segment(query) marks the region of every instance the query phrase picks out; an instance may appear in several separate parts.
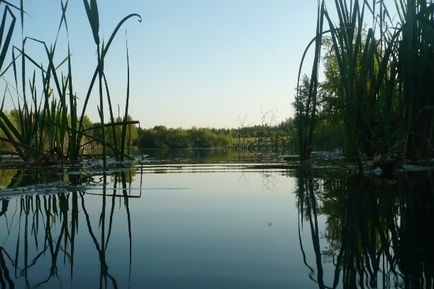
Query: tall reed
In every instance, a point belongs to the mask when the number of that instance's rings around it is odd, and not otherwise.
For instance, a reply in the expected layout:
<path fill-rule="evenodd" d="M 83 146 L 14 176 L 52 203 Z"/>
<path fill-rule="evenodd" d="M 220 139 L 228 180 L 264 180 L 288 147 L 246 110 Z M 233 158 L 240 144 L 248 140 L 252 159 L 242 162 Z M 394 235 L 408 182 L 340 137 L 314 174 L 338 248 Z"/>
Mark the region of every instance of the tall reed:
<path fill-rule="evenodd" d="M 330 50 L 337 64 L 339 81 L 335 90 L 344 126 L 344 151 L 347 156 L 354 157 L 362 170 L 362 159 L 373 157 L 380 154 L 394 154 L 401 157 L 418 158 L 426 158 L 433 154 L 433 140 L 432 136 L 434 128 L 433 109 L 434 105 L 434 72 L 433 43 L 434 39 L 433 2 L 426 0 L 395 1 L 397 11 L 400 16 L 399 21 L 394 21 L 388 6 L 382 1 L 357 0 L 353 1 L 335 0 L 333 7 L 336 17 L 331 16 L 323 0 L 320 5 L 322 7 L 318 16 L 318 28 L 325 21 L 327 25 L 317 31 L 314 42 L 316 43 L 313 70 L 318 73 L 316 56 L 326 36 L 331 38 Z M 307 110 L 303 112 L 297 112 L 297 116 L 305 117 L 314 116 L 315 110 Z M 317 79 L 311 79 L 311 87 L 317 87 Z M 306 146 L 312 146 L 312 138 L 308 136 Z"/>
<path fill-rule="evenodd" d="M 398 5 L 401 9 L 401 37 L 398 46 L 398 54 L 397 58 L 398 64 L 399 83 L 403 109 L 403 113 L 407 130 L 407 137 L 405 150 L 407 157 L 414 158 L 425 157 L 430 156 L 433 152 L 433 141 L 434 120 L 433 116 L 434 106 L 434 2 L 427 0 L 417 0 L 409 1 L 400 1 Z"/>
<path fill-rule="evenodd" d="M 323 19 L 324 21 L 323 13 L 325 5 L 323 1 L 318 7 L 317 16 L 318 14 L 318 20 L 316 30 L 316 37 L 310 42 L 303 55 L 298 75 L 297 86 L 297 94 L 295 106 L 297 115 L 296 122 L 298 129 L 300 156 L 302 160 L 309 159 L 312 149 L 313 132 L 316 123 L 318 94 L 318 78 L 321 53 L 321 46 L 323 30 Z M 310 79 L 303 79 L 303 86 L 300 86 L 301 70 L 307 51 L 312 44 L 315 44 L 315 48 L 313 64 Z M 305 87 L 303 92 L 301 87 Z"/>
<path fill-rule="evenodd" d="M 109 86 L 104 67 L 108 51 L 120 29 L 129 18 L 137 18 L 141 21 L 140 15 L 134 13 L 126 16 L 117 24 L 111 34 L 107 43 L 100 39 L 99 9 L 96 0 L 83 1 L 84 6 L 96 47 L 97 55 L 95 71 L 90 81 L 81 111 L 77 102 L 76 90 L 74 86 L 72 60 L 69 40 L 67 42 L 67 54 L 60 63 L 56 62 L 59 34 L 64 30 L 68 40 L 69 34 L 67 19 L 68 0 L 61 0 L 61 19 L 59 23 L 56 41 L 50 46 L 41 40 L 23 36 L 20 48 L 13 46 L 11 42 L 16 20 L 13 10 L 17 10 L 20 15 L 21 31 L 24 36 L 25 13 L 23 0 L 17 5 L 13 5 L 8 2 L 2 1 L 5 7 L 0 32 L 0 63 L 1 75 L 11 73 L 15 81 L 15 91 L 22 93 L 10 95 L 11 99 L 15 99 L 15 108 L 12 115 L 5 112 L 4 99 L 0 108 L 0 140 L 10 144 L 15 152 L 25 161 L 76 161 L 82 158 L 84 148 L 87 144 L 95 142 L 101 145 L 103 155 L 105 160 L 107 146 L 105 132 L 107 128 L 119 126 L 126 130 L 127 126 L 137 122 L 118 122 L 114 119 Z M 86 127 L 86 115 L 88 104 L 97 82 L 99 99 L 98 112 L 99 112 L 101 137 L 95 137 L 92 132 L 95 128 Z M 126 135 L 122 134 L 118 141 L 118 136 L 114 134 L 115 139 L 113 153 L 118 160 L 123 160 L 126 152 Z M 33 56 L 26 54 L 27 48 L 31 44 L 42 45 L 46 59 L 43 64 Z M 124 114 L 128 115 L 129 101 L 129 56 L 127 56 L 128 72 L 127 97 Z M 12 59 L 8 66 L 3 68 L 8 50 L 12 50 Z M 111 120 L 107 122 L 104 113 L 106 106 L 106 101 L 109 105 Z M 30 71 L 32 76 L 29 82 L 26 80 Z"/>

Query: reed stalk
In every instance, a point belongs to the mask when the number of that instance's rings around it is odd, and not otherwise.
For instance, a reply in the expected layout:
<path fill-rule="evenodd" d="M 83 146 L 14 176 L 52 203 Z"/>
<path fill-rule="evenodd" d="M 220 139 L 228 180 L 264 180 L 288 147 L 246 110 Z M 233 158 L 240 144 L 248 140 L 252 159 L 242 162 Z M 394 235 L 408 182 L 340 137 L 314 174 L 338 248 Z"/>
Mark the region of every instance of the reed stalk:
<path fill-rule="evenodd" d="M 433 155 L 434 107 L 434 49 L 434 25 L 433 17 L 434 3 L 426 0 L 395 1 L 400 21 L 393 21 L 386 4 L 382 1 L 357 0 L 353 1 L 335 0 L 333 7 L 336 17 L 332 16 L 328 11 L 324 1 L 320 2 L 323 7 L 318 16 L 316 38 L 309 44 L 307 49 L 315 42 L 315 58 L 312 70 L 317 70 L 318 62 L 316 56 L 319 50 L 327 48 L 319 46 L 327 36 L 331 39 L 330 52 L 336 62 L 338 69 L 338 79 L 334 92 L 334 98 L 339 105 L 340 116 L 344 126 L 344 153 L 349 157 L 354 157 L 362 170 L 362 160 L 379 155 L 394 155 L 411 158 L 426 158 Z M 297 117 L 308 119 L 315 116 L 315 109 L 307 109 L 303 111 L 297 111 Z M 298 133 L 305 141 L 304 147 L 314 146 L 311 134 Z M 315 75 L 310 80 L 309 103 L 317 85 Z M 307 130 L 303 124 L 299 129 Z M 301 152 L 307 159 L 309 154 Z M 321 26 L 324 20 L 328 26 Z M 300 65 L 304 62 L 305 54 Z"/>
<path fill-rule="evenodd" d="M 13 112 L 9 113 L 4 110 L 5 96 L 0 107 L 0 136 L 2 141 L 8 143 L 12 148 L 12 152 L 18 153 L 24 161 L 53 162 L 76 161 L 81 159 L 85 145 L 95 142 L 101 145 L 103 158 L 107 156 L 107 147 L 112 148 L 114 154 L 118 160 L 123 160 L 126 153 L 126 135 L 127 119 L 120 123 L 114 118 L 109 87 L 104 68 L 107 54 L 113 41 L 121 28 L 128 19 L 135 18 L 141 21 L 140 15 L 134 13 L 126 16 L 116 25 L 106 44 L 99 37 L 100 30 L 98 5 L 96 0 L 83 1 L 84 6 L 91 30 L 97 53 L 97 62 L 94 74 L 90 81 L 84 101 L 83 108 L 79 112 L 73 77 L 72 56 L 69 40 L 67 44 L 67 56 L 60 62 L 56 63 L 59 34 L 64 31 L 69 39 L 69 33 L 67 17 L 68 0 L 61 0 L 61 17 L 55 42 L 50 46 L 41 40 L 27 37 L 23 34 L 26 15 L 24 7 L 24 1 L 20 0 L 19 5 L 14 5 L 6 1 L 0 3 L 4 8 L 0 26 L 0 76 L 11 72 L 14 78 L 16 94 L 9 94 L 15 104 Z M 100 120 L 98 129 L 101 133 L 101 137 L 93 138 L 85 125 L 87 106 L 96 84 L 99 101 L 98 112 Z M 12 45 L 11 41 L 14 31 L 16 20 L 14 10 L 18 11 L 20 17 L 22 40 L 19 48 Z M 45 51 L 46 60 L 42 62 L 27 54 L 27 45 L 42 45 Z M 106 126 L 112 129 L 115 142 L 111 145 L 107 144 L 105 132 Z M 127 97 L 125 111 L 127 116 L 129 103 L 129 58 L 127 54 Z M 106 104 L 106 98 L 110 112 L 110 121 L 106 122 L 105 110 Z M 119 141 L 116 131 L 117 126 L 123 127 L 123 132 Z M 9 50 L 12 50 L 12 59 L 8 65 L 6 60 Z M 27 80 L 29 72 L 32 76 Z"/>

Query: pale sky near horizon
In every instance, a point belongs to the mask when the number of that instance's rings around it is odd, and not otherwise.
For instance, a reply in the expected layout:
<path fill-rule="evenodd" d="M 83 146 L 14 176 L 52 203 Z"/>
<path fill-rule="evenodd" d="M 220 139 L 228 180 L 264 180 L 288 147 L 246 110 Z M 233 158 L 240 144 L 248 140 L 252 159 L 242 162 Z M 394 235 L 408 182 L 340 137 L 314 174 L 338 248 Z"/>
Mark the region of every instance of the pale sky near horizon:
<path fill-rule="evenodd" d="M 106 64 L 111 85 L 113 101 L 123 106 L 126 84 L 125 29 L 127 34 L 131 63 L 131 97 L 130 114 L 141 122 L 141 127 L 152 127 L 156 125 L 165 125 L 169 127 L 238 127 L 242 118 L 246 125 L 261 123 L 263 113 L 270 112 L 267 121 L 274 115 L 274 122 L 282 121 L 293 114 L 291 104 L 293 100 L 299 63 L 304 49 L 314 34 L 317 0 L 112 0 L 98 1 L 101 14 L 101 27 L 105 40 L 109 38 L 109 33 L 123 16 L 133 12 L 139 13 L 144 21 L 140 23 L 131 19 L 122 29 L 110 53 Z M 95 49 L 82 2 L 74 0 L 69 2 L 68 20 L 77 94 L 83 96 L 95 66 Z M 61 13 L 59 0 L 26 0 L 26 11 L 30 14 L 25 23 L 26 34 L 53 43 Z M 93 120 L 97 120 L 95 96 L 88 113 Z"/>

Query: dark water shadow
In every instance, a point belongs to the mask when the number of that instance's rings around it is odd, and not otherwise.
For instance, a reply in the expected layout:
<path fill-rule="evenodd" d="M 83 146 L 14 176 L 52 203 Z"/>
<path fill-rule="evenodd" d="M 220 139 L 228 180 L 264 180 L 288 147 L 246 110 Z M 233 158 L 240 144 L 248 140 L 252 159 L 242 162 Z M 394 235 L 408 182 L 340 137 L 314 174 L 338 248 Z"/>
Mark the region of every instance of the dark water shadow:
<path fill-rule="evenodd" d="M 297 194 L 299 218 L 299 231 L 300 247 L 305 265 L 309 271 L 309 278 L 322 288 L 432 288 L 434 279 L 434 205 L 433 172 L 422 172 L 402 173 L 397 178 L 387 179 L 361 175 L 344 176 L 340 177 L 323 174 L 315 174 L 310 170 L 298 170 L 297 175 Z M 335 272 L 329 273 L 326 281 L 324 275 L 324 259 L 331 259 Z M 308 260 L 305 251 L 310 245 L 313 249 L 315 260 Z M 322 233 L 318 226 L 319 214 L 326 219 Z M 306 241 L 302 237 L 303 230 L 308 230 L 310 238 Z"/>
<path fill-rule="evenodd" d="M 86 226 L 88 234 L 91 238 L 99 257 L 99 283 L 98 288 L 119 288 L 116 278 L 111 271 L 107 259 L 115 212 L 115 200 L 123 199 L 123 209 L 126 214 L 126 225 L 128 229 L 127 241 L 124 249 L 128 250 L 129 260 L 128 272 L 131 278 L 132 262 L 132 223 L 129 205 L 131 194 L 129 185 L 134 177 L 134 171 L 126 170 L 109 175 L 105 174 L 90 178 L 86 175 L 73 174 L 68 176 L 60 176 L 68 179 L 68 191 L 64 193 L 54 192 L 50 194 L 24 194 L 19 196 L 16 207 L 11 207 L 9 197 L 0 198 L 1 205 L 0 216 L 6 222 L 7 232 L 2 232 L 5 239 L 15 240 L 15 245 L 13 250 L 0 247 L 0 288 L 37 288 L 41 287 L 48 288 L 65 287 L 64 281 L 59 274 L 59 266 L 69 266 L 71 287 L 73 283 L 75 270 L 76 238 L 80 227 Z M 3 182 L 10 189 L 34 185 L 35 175 L 26 171 L 16 170 L 11 172 L 7 180 Z M 100 180 L 99 193 L 91 196 L 96 199 L 100 205 L 99 211 L 92 205 L 92 214 L 99 213 L 99 219 L 94 223 L 91 217 L 86 204 L 87 196 L 86 190 L 80 190 L 83 185 L 96 180 Z M 37 267 L 43 267 L 46 273 L 39 272 L 35 275 L 31 273 Z M 84 216 L 85 224 L 79 223 L 80 215 Z M 44 180 L 38 179 L 40 183 L 47 182 L 46 174 Z"/>

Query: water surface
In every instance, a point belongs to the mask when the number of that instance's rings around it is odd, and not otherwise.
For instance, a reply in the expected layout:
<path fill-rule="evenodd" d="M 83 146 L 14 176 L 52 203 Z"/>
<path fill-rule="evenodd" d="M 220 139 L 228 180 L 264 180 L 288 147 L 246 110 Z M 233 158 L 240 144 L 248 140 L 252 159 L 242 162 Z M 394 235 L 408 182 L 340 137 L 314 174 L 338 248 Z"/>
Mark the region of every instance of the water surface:
<path fill-rule="evenodd" d="M 432 285 L 433 267 L 433 185 L 431 171 L 401 175 L 400 179 L 383 179 L 370 176 L 352 176 L 337 170 L 296 170 L 257 163 L 216 163 L 182 164 L 171 162 L 171 164 L 152 163 L 124 168 L 112 168 L 105 174 L 97 167 L 88 166 L 86 170 L 58 168 L 42 171 L 1 170 L 0 253 L 0 282 L 2 288 L 255 288 L 422 288 Z"/>

